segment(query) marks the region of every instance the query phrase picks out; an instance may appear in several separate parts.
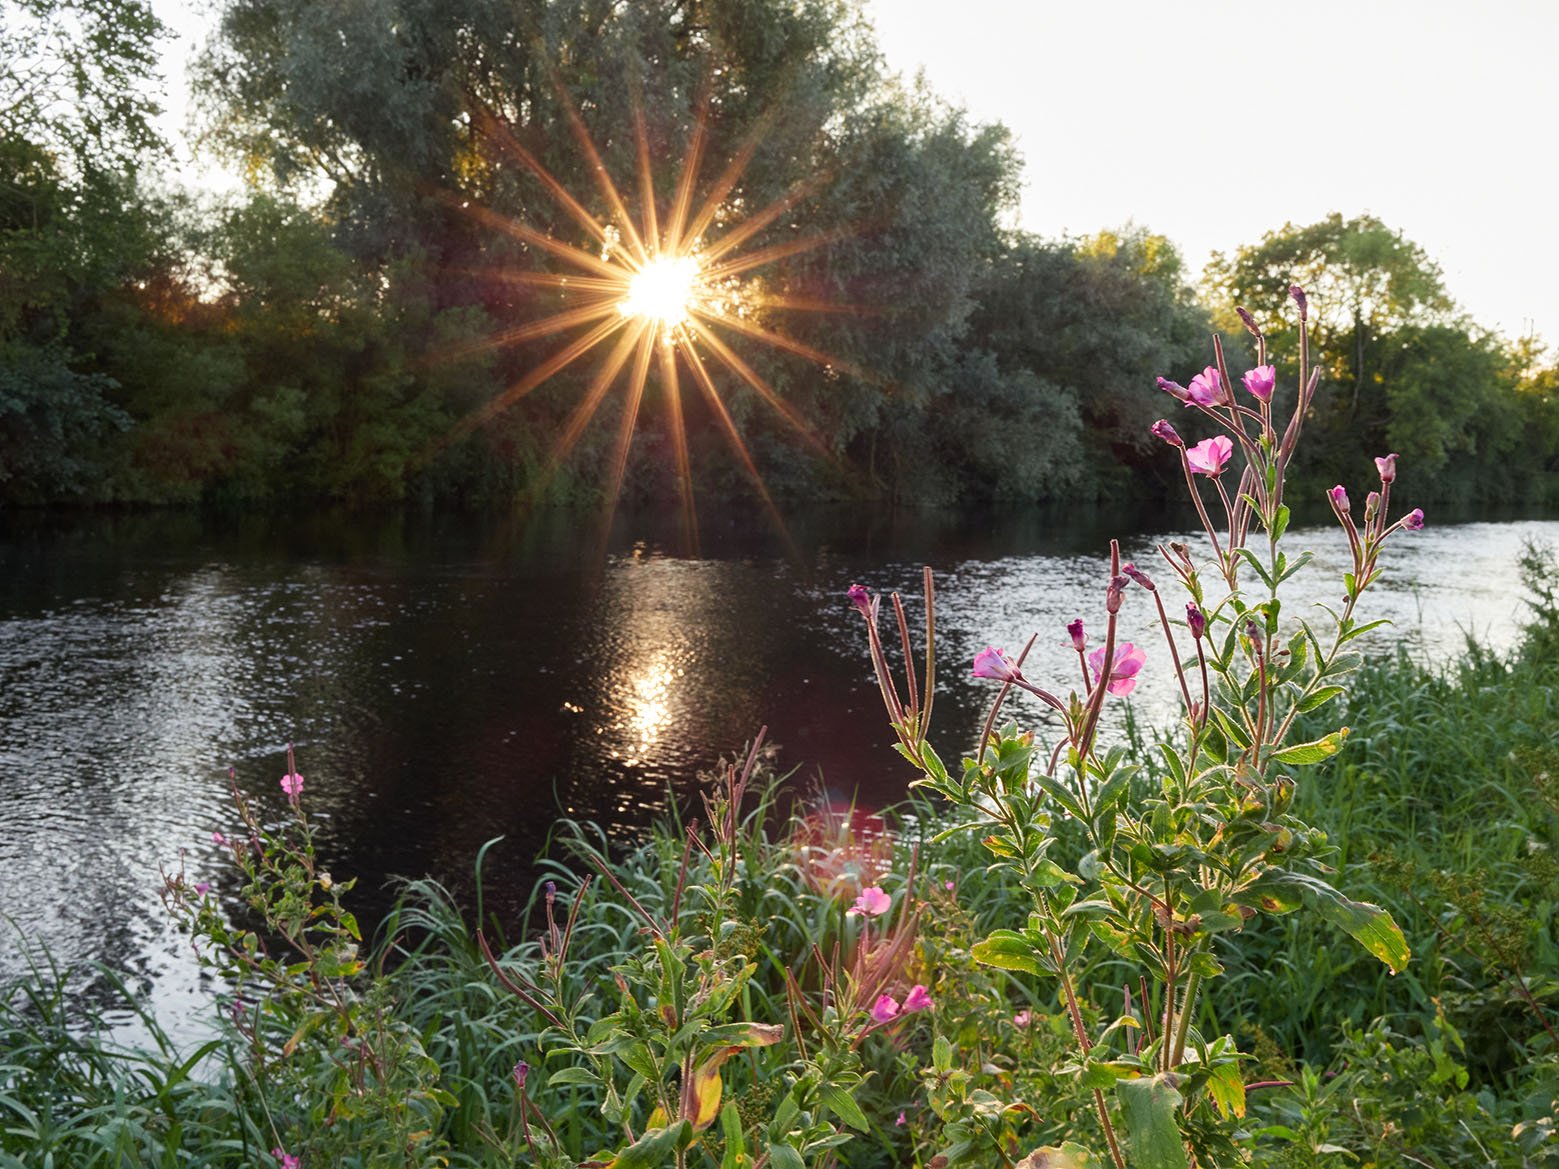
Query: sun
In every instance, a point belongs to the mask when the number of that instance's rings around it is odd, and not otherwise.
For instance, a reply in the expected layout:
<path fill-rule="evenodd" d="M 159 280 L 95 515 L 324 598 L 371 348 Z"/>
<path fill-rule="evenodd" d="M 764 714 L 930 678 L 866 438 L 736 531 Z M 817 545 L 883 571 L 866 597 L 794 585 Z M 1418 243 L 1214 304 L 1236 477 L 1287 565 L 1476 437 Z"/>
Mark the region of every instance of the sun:
<path fill-rule="evenodd" d="M 834 457 L 800 415 L 732 345 L 756 342 L 816 364 L 833 376 L 843 373 L 874 381 L 866 372 L 787 335 L 771 318 L 787 312 L 860 312 L 821 300 L 774 291 L 758 270 L 851 235 L 847 227 L 810 231 L 797 221 L 798 210 L 829 176 L 811 173 L 767 206 L 744 214 L 733 194 L 774 116 L 762 118 L 695 204 L 708 130 L 708 94 L 701 101 L 683 157 L 678 182 L 663 211 L 655 186 L 642 106 L 634 100 L 638 171 L 638 215 L 632 215 L 557 73 L 552 78 L 588 172 L 593 174 L 606 213 L 598 216 L 549 172 L 501 116 L 475 102 L 470 125 L 479 137 L 541 182 L 557 205 L 592 239 L 591 247 L 574 246 L 548 231 L 445 192 L 446 203 L 523 243 L 534 266 L 491 273 L 501 280 L 558 290 L 567 306 L 548 316 L 520 323 L 481 342 L 481 348 L 500 347 L 573 332 L 573 337 L 450 430 L 440 447 L 449 446 L 598 348 L 606 353 L 552 446 L 543 481 L 563 463 L 611 390 L 621 382 L 624 406 L 605 503 L 614 509 L 651 377 L 661 386 L 686 528 L 697 539 L 683 396 L 689 379 L 780 530 L 784 526 L 724 398 L 733 383 L 753 392 L 822 457 Z M 787 229 L 778 243 L 754 246 L 775 225 Z"/>
<path fill-rule="evenodd" d="M 654 257 L 630 279 L 627 293 L 617 308 L 624 317 L 639 317 L 658 323 L 662 330 L 670 330 L 689 321 L 691 307 L 699 300 L 701 275 L 700 264 L 690 255 Z"/>

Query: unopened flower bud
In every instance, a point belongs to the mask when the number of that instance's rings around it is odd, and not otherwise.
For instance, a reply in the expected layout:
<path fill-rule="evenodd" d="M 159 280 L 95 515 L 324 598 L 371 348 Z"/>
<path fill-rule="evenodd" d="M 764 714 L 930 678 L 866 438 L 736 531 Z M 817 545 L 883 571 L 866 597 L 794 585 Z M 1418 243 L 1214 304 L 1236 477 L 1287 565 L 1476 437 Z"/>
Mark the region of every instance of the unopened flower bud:
<path fill-rule="evenodd" d="M 513 1075 L 516 1084 L 519 1091 L 524 1092 L 529 1070 L 529 1065 L 524 1061 L 520 1061 L 514 1066 Z"/>
<path fill-rule="evenodd" d="M 1380 502 L 1380 492 L 1372 491 L 1367 494 L 1364 515 L 1366 523 L 1374 519 L 1379 510 Z"/>
<path fill-rule="evenodd" d="M 863 615 L 869 618 L 872 616 L 872 606 L 870 597 L 866 587 L 856 583 L 851 585 L 847 591 L 847 596 L 851 604 L 855 606 Z"/>
<path fill-rule="evenodd" d="M 1184 442 L 1170 423 L 1162 419 L 1155 422 L 1150 429 L 1152 434 L 1174 447 L 1183 448 Z"/>
<path fill-rule="evenodd" d="M 1158 377 L 1155 382 L 1159 388 L 1169 393 L 1183 403 L 1190 405 L 1190 395 L 1186 388 L 1169 379 Z"/>
<path fill-rule="evenodd" d="M 1422 530 L 1425 525 L 1425 518 L 1422 509 L 1416 508 L 1403 517 L 1402 521 L 1403 527 L 1408 530 Z"/>
<path fill-rule="evenodd" d="M 1169 546 L 1172 552 L 1188 567 L 1192 566 L 1192 559 L 1189 547 L 1185 543 L 1177 541 L 1172 541 Z"/>
<path fill-rule="evenodd" d="M 1084 634 L 1084 622 L 1079 618 L 1068 624 L 1067 628 L 1073 648 L 1080 653 L 1086 649 L 1086 642 Z"/>
<path fill-rule="evenodd" d="M 1261 337 L 1261 332 L 1255 323 L 1253 317 L 1245 308 L 1236 306 L 1235 311 L 1248 331 L 1254 336 Z"/>
<path fill-rule="evenodd" d="M 1307 313 L 1307 298 L 1303 289 L 1298 284 L 1290 284 L 1288 291 L 1300 310 L 1301 318 L 1305 317 Z"/>
<path fill-rule="evenodd" d="M 1396 473 L 1396 462 L 1398 455 L 1394 452 L 1383 457 L 1378 457 L 1374 460 L 1380 475 L 1382 483 L 1388 485 L 1395 481 Z"/>
<path fill-rule="evenodd" d="M 1156 591 L 1156 587 L 1148 576 L 1131 563 L 1126 563 L 1122 569 L 1123 573 L 1141 586 L 1150 591 Z"/>
<path fill-rule="evenodd" d="M 1346 514 L 1350 511 L 1350 502 L 1345 488 L 1339 484 L 1329 490 L 1328 495 L 1333 506 L 1339 513 Z"/>
<path fill-rule="evenodd" d="M 1187 624 L 1194 639 L 1199 641 L 1204 635 L 1206 627 L 1206 617 L 1195 603 L 1186 603 Z"/>
<path fill-rule="evenodd" d="M 1124 588 L 1128 582 L 1128 578 L 1124 575 L 1116 575 L 1111 580 L 1107 588 L 1106 601 L 1106 611 L 1110 614 L 1116 614 L 1121 607 Z"/>

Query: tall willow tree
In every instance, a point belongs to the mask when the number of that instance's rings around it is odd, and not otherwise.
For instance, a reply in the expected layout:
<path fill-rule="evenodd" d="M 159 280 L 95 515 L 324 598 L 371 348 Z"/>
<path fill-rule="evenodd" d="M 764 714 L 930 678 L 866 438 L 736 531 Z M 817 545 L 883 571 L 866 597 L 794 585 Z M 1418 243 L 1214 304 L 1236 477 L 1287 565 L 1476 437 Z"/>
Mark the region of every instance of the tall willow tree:
<path fill-rule="evenodd" d="M 802 425 L 796 429 L 727 367 L 716 372 L 733 423 L 776 489 L 947 498 L 971 488 L 994 490 L 1006 467 L 991 455 L 993 431 L 1013 422 L 1037 423 L 1043 395 L 1027 374 L 1003 372 L 970 343 L 967 326 L 974 295 L 1002 250 L 998 216 L 1014 195 L 1017 163 L 1001 128 L 968 126 L 956 112 L 886 79 L 857 5 L 836 0 L 375 0 L 326 6 L 302 0 L 229 0 L 200 74 L 223 141 L 276 187 L 317 202 L 338 246 L 377 274 L 374 295 L 391 304 L 412 286 L 442 310 L 479 310 L 482 319 L 452 351 L 465 351 L 567 307 L 568 293 L 513 276 L 563 270 L 541 240 L 601 249 L 557 194 L 564 191 L 604 224 L 614 209 L 572 121 L 575 112 L 635 224 L 647 216 L 639 169 L 643 141 L 659 225 L 667 224 L 693 140 L 703 134 L 691 205 L 708 199 L 733 161 L 743 160 L 707 234 L 715 239 L 758 214 L 764 226 L 741 246 L 749 254 L 773 248 L 773 261 L 751 270 L 768 302 L 749 323 L 795 343 L 787 349 L 750 333 L 729 343 Z M 427 473 L 469 483 L 498 463 L 514 485 L 544 459 L 591 380 L 592 355 L 527 393 Z M 492 349 L 490 379 L 468 394 L 451 387 L 443 411 L 452 420 L 544 363 L 572 334 L 518 339 Z M 711 484 L 741 477 L 716 408 L 688 394 L 685 415 L 696 479 Z M 656 494 L 668 490 L 671 411 L 652 381 L 628 486 Z M 599 485 L 622 396 L 610 394 L 570 460 L 576 484 Z M 440 349 L 429 340 L 424 367 L 438 364 Z M 1043 448 L 1052 435 L 1040 427 L 1028 440 Z"/>

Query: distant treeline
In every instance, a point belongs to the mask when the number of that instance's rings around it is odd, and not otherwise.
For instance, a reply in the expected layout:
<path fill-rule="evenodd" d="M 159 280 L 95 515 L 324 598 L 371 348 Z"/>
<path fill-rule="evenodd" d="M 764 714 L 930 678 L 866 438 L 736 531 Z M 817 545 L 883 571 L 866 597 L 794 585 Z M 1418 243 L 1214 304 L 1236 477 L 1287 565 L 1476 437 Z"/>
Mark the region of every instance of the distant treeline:
<path fill-rule="evenodd" d="M 251 193 L 221 206 L 171 193 L 151 179 L 165 150 L 151 126 L 159 27 L 145 0 L 0 0 L 0 448 L 0 505 L 595 500 L 614 483 L 637 356 L 598 395 L 597 373 L 615 352 L 617 334 L 545 379 L 534 376 L 593 324 L 546 332 L 537 322 L 611 295 L 556 250 L 631 253 L 629 222 L 645 233 L 647 185 L 662 235 L 709 203 L 708 244 L 744 233 L 723 259 L 751 258 L 706 295 L 732 297 L 695 351 L 645 355 L 647 381 L 621 484 L 627 498 L 677 497 L 682 465 L 699 495 L 749 492 L 754 469 L 775 497 L 929 502 L 1119 498 L 1161 492 L 1179 468 L 1148 426 L 1162 416 L 1203 437 L 1154 377 L 1186 381 L 1208 363 L 1214 330 L 1241 371 L 1255 359 L 1232 307 L 1248 306 L 1285 360 L 1294 352 L 1288 283 L 1309 289 L 1323 379 L 1302 479 L 1311 487 L 1368 482 L 1371 456 L 1399 451 L 1418 499 L 1559 500 L 1559 368 L 1534 340 L 1508 341 L 1478 328 L 1450 302 L 1437 267 L 1418 247 L 1369 216 L 1284 227 L 1216 262 L 1194 290 L 1170 241 L 1137 228 L 1057 242 L 1009 229 L 1021 164 L 1001 126 L 983 126 L 887 73 L 858 5 L 840 0 L 523 0 L 369 1 L 322 16 L 307 0 L 224 0 L 219 31 L 197 69 L 209 147 L 243 163 Z M 575 118 L 628 209 L 616 213 Z M 695 140 L 700 162 L 680 214 L 681 175 Z M 1030 157 L 1041 182 L 1066 160 Z"/>

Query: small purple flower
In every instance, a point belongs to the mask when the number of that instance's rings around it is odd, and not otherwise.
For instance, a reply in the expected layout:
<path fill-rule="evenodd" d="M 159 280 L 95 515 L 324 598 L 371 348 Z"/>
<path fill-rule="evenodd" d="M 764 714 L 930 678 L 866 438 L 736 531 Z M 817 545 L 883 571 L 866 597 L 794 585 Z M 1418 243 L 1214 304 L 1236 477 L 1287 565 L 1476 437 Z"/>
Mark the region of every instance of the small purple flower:
<path fill-rule="evenodd" d="M 858 583 L 853 583 L 847 591 L 847 596 L 851 604 L 855 606 L 863 615 L 869 618 L 873 615 L 873 605 L 867 589 Z"/>
<path fill-rule="evenodd" d="M 1184 448 L 1184 442 L 1170 423 L 1166 420 L 1160 419 L 1154 423 L 1150 429 L 1151 433 L 1173 447 L 1178 448 Z"/>
<path fill-rule="evenodd" d="M 1084 632 L 1084 624 L 1082 619 L 1078 618 L 1066 626 L 1073 648 L 1080 653 L 1084 652 L 1086 648 L 1086 642 Z"/>
<path fill-rule="evenodd" d="M 896 1126 L 902 1127 L 907 1124 L 906 1112 L 902 1109 L 897 1117 L 895 1122 Z"/>
<path fill-rule="evenodd" d="M 1140 570 L 1132 563 L 1128 563 L 1122 566 L 1122 572 L 1148 591 L 1156 591 L 1156 587 L 1148 576 Z"/>
<path fill-rule="evenodd" d="M 944 889 L 949 892 L 954 891 L 955 887 L 954 881 L 950 879 L 944 881 Z"/>
<path fill-rule="evenodd" d="M 1022 675 L 1016 666 L 1008 659 L 1003 650 L 988 645 L 975 656 L 973 663 L 972 677 L 987 678 L 1010 683 L 1021 679 Z"/>
<path fill-rule="evenodd" d="M 513 1077 L 518 1090 L 523 1093 L 525 1089 L 529 1068 L 528 1063 L 522 1060 L 516 1063 L 513 1069 Z"/>
<path fill-rule="evenodd" d="M 887 1023 L 896 1017 L 900 1012 L 900 1005 L 897 1000 L 886 993 L 877 998 L 870 1011 L 871 1018 L 878 1023 Z"/>
<path fill-rule="evenodd" d="M 1186 391 L 1191 402 L 1209 408 L 1217 405 L 1226 404 L 1229 400 L 1216 367 L 1208 365 L 1200 374 L 1193 378 Z"/>
<path fill-rule="evenodd" d="M 906 1013 L 912 1013 L 934 1009 L 935 1004 L 924 985 L 916 984 L 911 989 L 902 1005 L 902 1010 Z"/>
<path fill-rule="evenodd" d="M 1399 456 L 1394 452 L 1382 457 L 1378 457 L 1374 459 L 1382 483 L 1388 485 L 1395 481 L 1396 473 L 1396 461 Z"/>
<path fill-rule="evenodd" d="M 221 846 L 225 845 L 227 841 L 224 835 L 219 831 L 213 831 L 211 834 L 211 840 L 214 845 Z"/>
<path fill-rule="evenodd" d="M 863 890 L 851 908 L 846 911 L 846 916 L 859 915 L 875 917 L 885 913 L 891 906 L 891 898 L 884 890 L 877 886 L 870 886 Z"/>
<path fill-rule="evenodd" d="M 1242 382 L 1247 391 L 1260 401 L 1270 402 L 1275 385 L 1276 371 L 1272 365 L 1262 365 L 1251 369 L 1243 375 Z"/>
<path fill-rule="evenodd" d="M 1195 603 L 1186 603 L 1187 624 L 1194 640 L 1200 640 L 1204 635 L 1206 627 L 1206 617 Z"/>
<path fill-rule="evenodd" d="M 1026 1008 L 1014 1016 L 1012 1020 L 1015 1026 L 1021 1029 L 1029 1027 L 1032 1021 L 1032 1014 L 1030 1010 Z"/>
<path fill-rule="evenodd" d="M 1401 524 L 1405 529 L 1415 531 L 1424 529 L 1425 519 L 1422 509 L 1415 508 L 1402 518 Z"/>
<path fill-rule="evenodd" d="M 194 887 L 195 891 L 198 896 L 205 896 L 210 890 L 210 883 L 202 881 L 197 883 Z"/>
<path fill-rule="evenodd" d="M 1226 436 L 1218 436 L 1201 441 L 1187 450 L 1184 457 L 1193 472 L 1214 477 L 1220 475 L 1232 455 L 1232 440 Z"/>
<path fill-rule="evenodd" d="M 1130 694 L 1138 682 L 1137 675 L 1146 659 L 1146 653 L 1128 641 L 1117 646 L 1110 669 L 1106 689 L 1111 694 L 1122 696 Z M 1089 664 L 1097 681 L 1103 669 L 1105 648 L 1101 647 L 1089 655 Z"/>
<path fill-rule="evenodd" d="M 270 1154 L 276 1159 L 282 1169 L 300 1169 L 301 1162 L 299 1157 L 287 1153 L 280 1147 L 275 1147 Z"/>
<path fill-rule="evenodd" d="M 290 773 L 281 777 L 280 786 L 289 799 L 295 802 L 304 787 L 304 780 L 300 773 Z"/>
<path fill-rule="evenodd" d="M 1339 484 L 1329 490 L 1328 495 L 1333 506 L 1339 513 L 1346 514 L 1350 511 L 1350 503 L 1345 487 Z"/>

